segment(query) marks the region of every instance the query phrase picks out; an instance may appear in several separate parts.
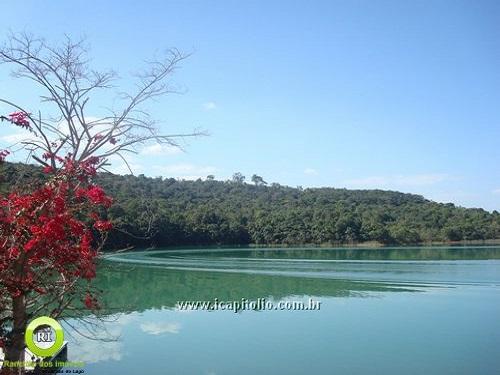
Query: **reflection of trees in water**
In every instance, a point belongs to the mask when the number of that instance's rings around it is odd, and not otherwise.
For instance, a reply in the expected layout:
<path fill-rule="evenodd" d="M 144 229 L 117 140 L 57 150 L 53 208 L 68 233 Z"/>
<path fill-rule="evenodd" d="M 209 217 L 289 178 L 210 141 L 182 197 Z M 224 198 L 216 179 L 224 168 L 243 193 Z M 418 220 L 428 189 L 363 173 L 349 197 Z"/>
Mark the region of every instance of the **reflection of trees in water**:
<path fill-rule="evenodd" d="M 500 259 L 500 247 L 496 246 L 488 247 L 458 247 L 451 247 L 385 248 L 352 248 L 332 249 L 310 248 L 292 248 L 274 249 L 270 251 L 269 249 L 253 249 L 250 251 L 225 251 L 213 252 L 211 256 L 232 256 L 268 259 L 300 259 L 323 260 L 473 260 Z"/>
<path fill-rule="evenodd" d="M 217 297 L 219 301 L 230 301 L 243 299 L 254 300 L 261 298 L 278 300 L 291 296 L 342 297 L 365 296 L 370 292 L 409 291 L 415 290 L 387 284 L 344 280 L 272 275 L 199 271 L 175 270 L 151 266 L 130 265 L 108 262 L 104 262 L 99 269 L 96 286 L 103 290 L 103 304 L 105 313 L 119 312 L 142 311 L 154 308 L 174 308 L 178 301 L 210 301 Z"/>
<path fill-rule="evenodd" d="M 203 249 L 197 250 L 181 250 L 156 254 L 153 254 L 152 258 L 169 258 L 174 254 L 182 256 L 184 258 L 202 255 L 204 259 L 226 257 L 272 259 L 299 259 L 322 260 L 475 260 L 500 259 L 500 246 L 448 246 L 432 247 L 416 247 L 352 248 L 346 247 L 337 249 L 319 248 L 240 248 L 236 249 L 226 248 L 228 249 L 220 248 L 212 250 Z"/>

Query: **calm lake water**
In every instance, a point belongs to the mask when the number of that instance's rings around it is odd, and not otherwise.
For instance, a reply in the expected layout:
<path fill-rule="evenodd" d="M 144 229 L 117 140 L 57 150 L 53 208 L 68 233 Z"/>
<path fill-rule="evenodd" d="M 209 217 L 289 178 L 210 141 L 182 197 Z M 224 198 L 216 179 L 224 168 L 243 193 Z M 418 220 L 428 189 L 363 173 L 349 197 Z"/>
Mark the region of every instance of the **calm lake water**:
<path fill-rule="evenodd" d="M 105 291 L 103 298 L 108 321 L 97 330 L 113 340 L 105 342 L 85 339 L 77 335 L 70 337 L 69 359 L 86 361 L 85 374 L 218 374 L 426 374 L 500 374 L 500 246 L 480 247 L 426 247 L 370 249 L 246 249 L 155 251 L 126 254 L 102 262 L 97 285 Z M 264 298 L 270 302 L 315 300 L 321 302 L 320 310 L 300 311 L 183 311 L 176 307 L 177 301 L 212 301 L 216 298 L 221 301 Z M 81 328 L 84 323 L 72 322 Z"/>

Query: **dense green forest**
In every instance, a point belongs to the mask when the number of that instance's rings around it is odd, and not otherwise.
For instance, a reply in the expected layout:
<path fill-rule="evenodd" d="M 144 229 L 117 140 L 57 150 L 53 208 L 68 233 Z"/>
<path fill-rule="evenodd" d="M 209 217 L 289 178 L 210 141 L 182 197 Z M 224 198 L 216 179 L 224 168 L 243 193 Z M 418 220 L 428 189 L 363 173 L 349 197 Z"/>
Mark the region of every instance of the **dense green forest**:
<path fill-rule="evenodd" d="M 421 196 L 391 191 L 373 190 L 353 190 L 329 188 L 294 188 L 273 183 L 269 186 L 258 176 L 253 176 L 251 184 L 245 183 L 242 174 L 236 174 L 231 181 L 216 181 L 211 175 L 207 180 L 181 181 L 171 178 L 150 178 L 143 176 L 122 176 L 103 173 L 98 176 L 98 182 L 116 200 L 108 214 L 115 224 L 116 228 L 108 239 L 108 248 L 164 246 L 206 245 L 285 244 L 331 244 L 375 241 L 384 244 L 409 244 L 434 241 L 450 241 L 496 239 L 500 238 L 500 214 L 496 211 L 490 213 L 482 209 L 468 209 L 430 201 Z M 1 168 L 0 190 L 6 193 L 14 184 L 25 186 L 31 181 L 39 181 L 44 176 L 39 169 L 29 165 L 6 163 Z"/>

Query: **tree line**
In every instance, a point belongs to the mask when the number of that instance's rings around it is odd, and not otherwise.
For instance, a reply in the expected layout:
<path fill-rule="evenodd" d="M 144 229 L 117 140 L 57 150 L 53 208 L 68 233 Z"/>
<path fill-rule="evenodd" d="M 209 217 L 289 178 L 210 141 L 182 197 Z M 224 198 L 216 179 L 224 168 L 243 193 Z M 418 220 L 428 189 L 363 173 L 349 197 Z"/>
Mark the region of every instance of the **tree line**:
<path fill-rule="evenodd" d="M 295 188 L 274 183 L 269 185 L 259 176 L 253 175 L 253 184 L 246 184 L 244 175 L 237 173 L 229 181 L 217 181 L 211 176 L 205 180 L 188 181 L 171 178 L 136 176 L 128 175 L 124 176 L 101 173 L 96 180 L 115 201 L 107 213 L 115 225 L 115 230 L 108 236 L 107 249 L 115 249 L 129 246 L 152 247 L 210 245 L 284 244 L 288 245 L 356 243 L 374 241 L 384 244 L 415 244 L 436 241 L 484 240 L 500 238 L 500 215 L 497 211 L 489 212 L 483 209 L 458 207 L 453 204 L 436 203 L 418 195 L 379 190 L 353 190 L 330 188 Z M 30 179 L 35 181 L 43 178 L 43 174 L 36 168 L 28 165 L 7 163 L 3 167 L 0 189 L 5 192 L 13 183 L 24 184 Z"/>

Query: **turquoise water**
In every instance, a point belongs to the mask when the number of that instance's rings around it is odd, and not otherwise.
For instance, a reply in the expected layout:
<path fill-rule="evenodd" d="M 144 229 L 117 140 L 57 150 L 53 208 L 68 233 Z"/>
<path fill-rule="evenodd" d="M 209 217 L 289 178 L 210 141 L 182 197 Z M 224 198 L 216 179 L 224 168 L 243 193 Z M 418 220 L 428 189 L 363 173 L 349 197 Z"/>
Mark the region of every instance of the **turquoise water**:
<path fill-rule="evenodd" d="M 102 262 L 96 285 L 105 291 L 103 297 L 105 322 L 91 327 L 108 341 L 89 340 L 77 335 L 70 337 L 69 359 L 86 361 L 86 374 L 316 374 L 499 374 L 500 367 L 500 246 L 470 247 L 352 249 L 247 249 L 155 251 L 118 255 Z M 182 311 L 176 305 L 178 301 L 212 301 L 216 298 L 220 301 L 256 300 L 262 298 L 275 304 L 281 301 L 321 301 L 320 310 L 212 311 Z M 82 330 L 85 323 L 71 321 Z"/>

